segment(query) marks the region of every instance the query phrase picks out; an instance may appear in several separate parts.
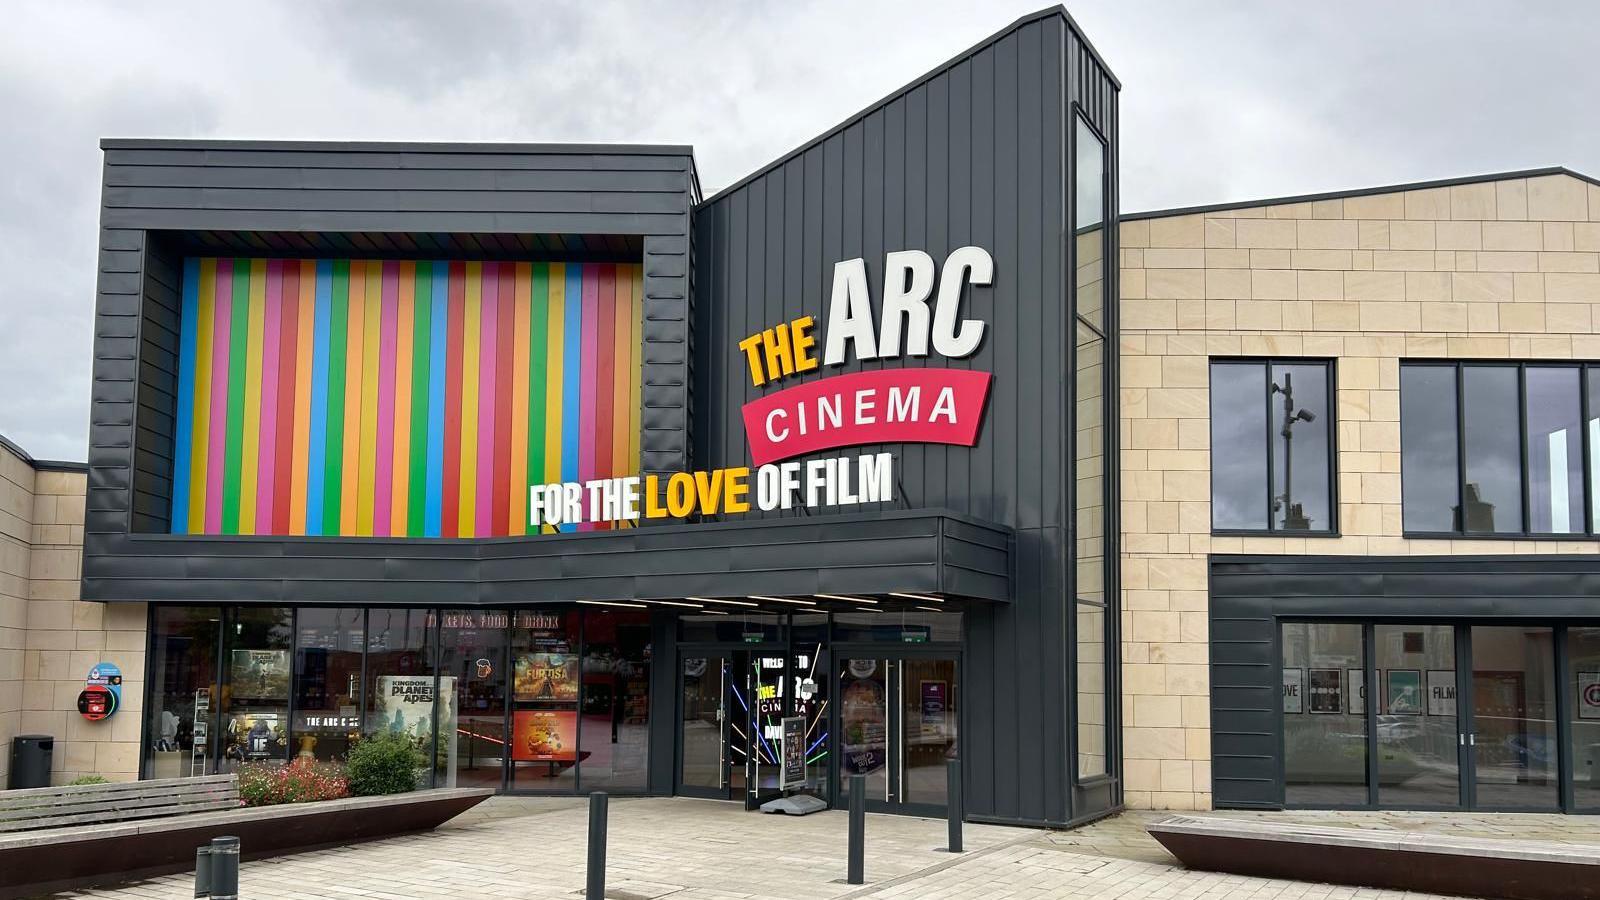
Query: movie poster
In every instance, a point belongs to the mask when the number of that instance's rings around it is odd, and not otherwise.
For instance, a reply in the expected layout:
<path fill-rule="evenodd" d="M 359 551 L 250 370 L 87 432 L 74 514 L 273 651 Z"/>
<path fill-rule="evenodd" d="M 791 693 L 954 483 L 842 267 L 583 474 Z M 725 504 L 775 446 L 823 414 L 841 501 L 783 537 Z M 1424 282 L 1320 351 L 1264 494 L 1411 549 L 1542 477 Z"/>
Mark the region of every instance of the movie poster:
<path fill-rule="evenodd" d="M 519 761 L 576 761 L 578 716 L 576 710 L 517 710 L 514 714 L 512 759 Z"/>
<path fill-rule="evenodd" d="M 289 650 L 232 650 L 229 684 L 233 698 L 242 698 L 283 700 L 288 697 L 290 677 Z"/>
<path fill-rule="evenodd" d="M 575 654 L 544 652 L 533 652 L 518 657 L 515 664 L 514 681 L 514 697 L 517 702 L 540 701 L 577 702 L 579 692 L 579 659 Z"/>
<path fill-rule="evenodd" d="M 1421 715 L 1424 707 L 1421 682 L 1423 677 L 1419 670 L 1392 669 L 1387 672 L 1387 686 L 1386 703 L 1388 713 L 1392 715 Z"/>
<path fill-rule="evenodd" d="M 1284 668 L 1282 672 L 1283 712 L 1293 714 L 1302 714 L 1304 710 L 1305 670 L 1300 668 Z"/>
<path fill-rule="evenodd" d="M 1309 672 L 1309 712 L 1315 714 L 1339 714 L 1343 707 L 1343 693 L 1341 687 L 1341 672 L 1337 669 L 1311 668 Z"/>
<path fill-rule="evenodd" d="M 396 676 L 379 676 L 377 680 L 377 713 L 381 718 L 378 724 L 385 726 L 391 731 L 409 734 L 413 738 L 426 743 L 432 733 L 434 714 L 434 675 L 400 675 Z M 455 677 L 443 675 L 439 680 L 443 704 L 439 711 L 440 729 L 446 733 L 453 733 L 456 713 L 455 704 Z"/>

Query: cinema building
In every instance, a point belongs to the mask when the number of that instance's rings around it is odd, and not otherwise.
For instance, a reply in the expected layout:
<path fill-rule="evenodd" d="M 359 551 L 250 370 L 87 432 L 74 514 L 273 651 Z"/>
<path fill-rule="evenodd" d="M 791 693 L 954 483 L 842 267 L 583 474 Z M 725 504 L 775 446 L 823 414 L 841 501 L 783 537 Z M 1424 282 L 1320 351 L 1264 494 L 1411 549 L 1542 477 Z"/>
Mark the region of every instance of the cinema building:
<path fill-rule="evenodd" d="M 1600 812 L 1600 184 L 1563 168 L 1118 216 L 1117 82 L 1062 8 L 1031 15 L 741 181 L 703 198 L 689 146 L 105 141 L 88 465 L 36 461 L 0 441 L 0 737 L 54 735 L 54 779 L 193 777 L 258 761 L 337 760 L 364 734 L 399 730 L 426 752 L 426 780 L 516 793 L 681 795 L 757 804 L 801 789 L 837 807 L 861 774 L 872 810 L 935 815 L 947 807 L 946 761 L 960 759 L 970 820 L 1064 827 L 1122 808 L 1304 807 Z"/>
<path fill-rule="evenodd" d="M 703 198 L 689 146 L 106 140 L 80 603 L 143 632 L 139 652 L 68 638 L 69 656 L 34 655 L 75 698 L 89 669 L 121 669 L 115 712 L 95 722 L 63 709 L 24 711 L 18 729 L 87 740 L 119 728 L 117 748 L 73 765 L 151 779 L 228 771 L 253 760 L 338 759 L 364 732 L 404 730 L 431 754 L 433 781 L 534 793 L 678 794 L 759 803 L 778 795 L 783 718 L 803 717 L 807 791 L 837 806 L 852 774 L 864 774 L 870 809 L 937 814 L 947 803 L 946 760 L 963 760 L 965 805 L 972 820 L 1063 825 L 1118 807 L 1114 593 L 1112 375 L 1105 358 L 1115 340 L 1116 81 L 1060 8 L 1028 17 L 732 186 Z"/>

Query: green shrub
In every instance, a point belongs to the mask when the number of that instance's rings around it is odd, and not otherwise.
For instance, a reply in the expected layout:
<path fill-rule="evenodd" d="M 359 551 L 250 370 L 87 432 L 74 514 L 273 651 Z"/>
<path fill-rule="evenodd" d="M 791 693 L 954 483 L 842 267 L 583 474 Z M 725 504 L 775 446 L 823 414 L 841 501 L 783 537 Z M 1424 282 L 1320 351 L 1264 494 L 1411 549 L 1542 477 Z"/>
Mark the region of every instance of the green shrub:
<path fill-rule="evenodd" d="M 346 765 L 351 793 L 360 796 L 382 795 L 409 792 L 416 789 L 418 770 L 426 761 L 411 737 L 403 733 L 385 731 L 361 739 L 349 751 Z"/>
<path fill-rule="evenodd" d="M 108 784 L 112 782 L 104 776 L 95 774 L 83 775 L 68 782 L 68 786 Z"/>
<path fill-rule="evenodd" d="M 276 763 L 248 763 L 240 767 L 238 774 L 239 794 L 243 805 L 252 807 L 337 799 L 351 795 L 349 783 L 342 765 L 297 759 L 287 765 Z"/>

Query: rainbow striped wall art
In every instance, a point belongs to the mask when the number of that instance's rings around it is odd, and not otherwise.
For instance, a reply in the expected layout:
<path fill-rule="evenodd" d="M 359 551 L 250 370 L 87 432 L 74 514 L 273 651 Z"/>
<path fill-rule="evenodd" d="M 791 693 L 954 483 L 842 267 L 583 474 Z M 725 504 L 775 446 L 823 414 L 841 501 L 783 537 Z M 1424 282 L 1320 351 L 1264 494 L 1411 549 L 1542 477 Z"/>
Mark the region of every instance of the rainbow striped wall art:
<path fill-rule="evenodd" d="M 642 272 L 637 264 L 189 258 L 184 265 L 172 518 L 173 533 L 220 535 L 312 535 L 471 538 L 528 534 L 528 485 L 637 474 L 640 451 Z"/>

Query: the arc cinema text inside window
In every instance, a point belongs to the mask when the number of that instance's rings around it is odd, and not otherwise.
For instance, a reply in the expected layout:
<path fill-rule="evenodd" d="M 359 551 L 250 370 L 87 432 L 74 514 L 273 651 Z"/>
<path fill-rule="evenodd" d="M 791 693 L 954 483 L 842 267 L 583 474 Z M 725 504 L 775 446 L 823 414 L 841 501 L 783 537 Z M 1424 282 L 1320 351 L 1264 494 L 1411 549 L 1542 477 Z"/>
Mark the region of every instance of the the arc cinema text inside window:
<path fill-rule="evenodd" d="M 1402 362 L 1400 373 L 1403 530 L 1410 535 L 1595 535 L 1600 529 L 1600 364 L 1471 362 Z"/>
<path fill-rule="evenodd" d="M 1333 365 L 1327 360 L 1212 360 L 1210 369 L 1212 526 L 1215 532 L 1292 532 L 1304 534 L 1331 534 L 1335 531 L 1333 479 Z"/>

